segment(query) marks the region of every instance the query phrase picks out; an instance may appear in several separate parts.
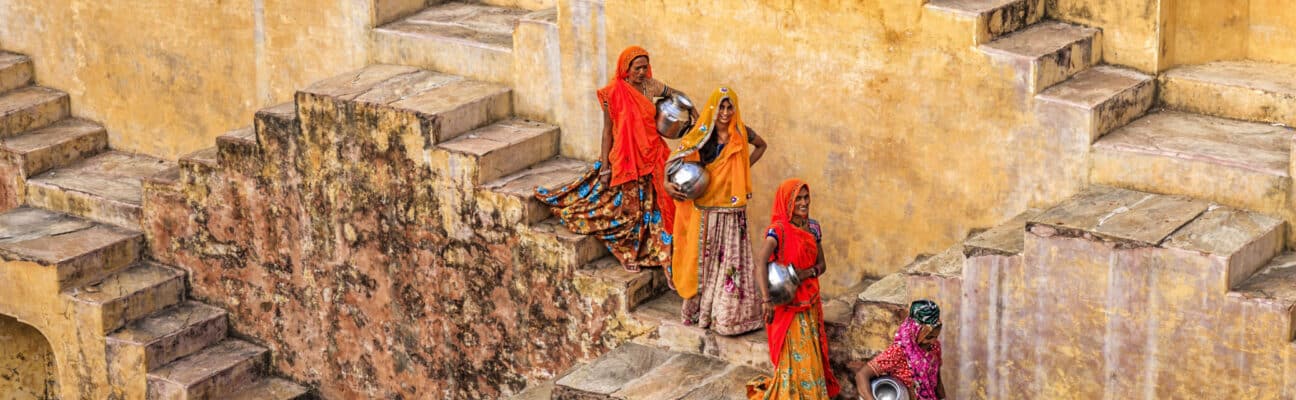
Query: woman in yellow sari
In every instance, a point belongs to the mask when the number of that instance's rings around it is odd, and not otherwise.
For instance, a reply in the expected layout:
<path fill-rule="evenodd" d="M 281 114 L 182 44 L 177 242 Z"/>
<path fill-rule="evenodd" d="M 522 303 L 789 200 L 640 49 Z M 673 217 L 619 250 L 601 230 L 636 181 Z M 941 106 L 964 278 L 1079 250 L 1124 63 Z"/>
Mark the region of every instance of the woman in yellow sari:
<path fill-rule="evenodd" d="M 672 262 L 667 271 L 672 285 L 684 301 L 681 314 L 684 322 L 725 335 L 734 335 L 758 329 L 763 325 L 761 310 L 762 297 L 754 274 L 745 208 L 751 194 L 750 167 L 761 158 L 767 146 L 763 139 L 743 123 L 739 110 L 737 94 L 729 88 L 721 87 L 715 90 L 702 110 L 698 125 L 682 138 L 681 148 L 672 154 L 669 162 L 702 162 L 710 176 L 710 183 L 704 193 L 695 200 L 686 200 L 675 185 L 667 183 L 666 191 L 677 201 L 673 233 L 674 237 Z"/>

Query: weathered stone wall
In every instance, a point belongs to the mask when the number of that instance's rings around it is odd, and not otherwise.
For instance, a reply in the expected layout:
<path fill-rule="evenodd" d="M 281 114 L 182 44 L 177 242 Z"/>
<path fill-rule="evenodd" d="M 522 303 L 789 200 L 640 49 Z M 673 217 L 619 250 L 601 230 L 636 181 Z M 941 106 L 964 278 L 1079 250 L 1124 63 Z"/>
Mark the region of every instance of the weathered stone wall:
<path fill-rule="evenodd" d="M 57 371 L 54 357 L 49 343 L 42 334 L 33 327 L 8 316 L 0 315 L 0 367 L 0 391 L 6 399 L 21 400 L 44 400 L 57 398 Z"/>
<path fill-rule="evenodd" d="M 0 43 L 6 50 L 24 53 L 34 58 L 38 82 L 69 92 L 75 115 L 101 121 L 109 131 L 112 147 L 170 158 L 211 145 L 215 137 L 234 126 L 244 125 L 257 108 L 289 99 L 293 90 L 311 82 L 364 64 L 373 4 L 371 0 L 321 2 L 262 0 L 140 2 L 128 0 L 0 0 Z"/>
<path fill-rule="evenodd" d="M 437 119 L 413 120 L 382 106 L 316 94 L 298 94 L 296 106 L 280 107 L 257 116 L 256 134 L 260 147 L 221 149 L 219 165 L 184 160 L 176 185 L 152 184 L 146 191 L 145 228 L 156 257 L 190 270 L 194 297 L 229 310 L 233 330 L 259 340 L 273 351 L 273 366 L 280 372 L 317 388 L 325 398 L 493 398 L 523 389 L 528 377 L 551 377 L 581 359 L 595 356 L 630 333 L 607 303 L 583 303 L 574 282 L 575 266 L 550 243 L 475 207 L 470 172 L 452 169 L 439 152 L 428 157 L 437 136 L 425 130 Z"/>
<path fill-rule="evenodd" d="M 1289 63 L 1296 63 L 1296 9 L 1290 2 L 1282 0 L 1250 0 L 1249 21 L 1249 28 L 1247 55 L 1249 59 Z"/>

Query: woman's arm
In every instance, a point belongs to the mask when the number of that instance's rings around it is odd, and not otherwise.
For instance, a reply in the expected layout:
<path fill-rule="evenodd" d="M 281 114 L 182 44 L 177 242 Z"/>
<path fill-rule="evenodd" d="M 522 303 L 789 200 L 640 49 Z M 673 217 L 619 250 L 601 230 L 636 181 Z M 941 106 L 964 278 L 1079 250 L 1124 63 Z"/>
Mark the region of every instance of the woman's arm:
<path fill-rule="evenodd" d="M 867 400 L 876 400 L 873 395 L 870 385 L 872 380 L 877 376 L 871 365 L 865 364 L 856 372 L 855 383 L 858 392 L 861 398 Z"/>
<path fill-rule="evenodd" d="M 767 324 L 772 323 L 773 312 L 773 307 L 769 300 L 768 273 L 767 269 L 768 262 L 777 245 L 776 239 L 769 236 L 764 236 L 764 240 L 760 241 L 761 245 L 756 250 L 753 255 L 756 269 L 756 279 L 761 294 L 762 304 L 762 309 Z"/>
<path fill-rule="evenodd" d="M 762 137 L 749 127 L 746 127 L 750 137 L 749 144 L 755 147 L 755 148 L 749 157 L 749 165 L 753 166 L 761 159 L 767 148 L 767 144 Z"/>
<path fill-rule="evenodd" d="M 605 188 L 609 184 L 612 170 L 609 159 L 614 140 L 613 133 L 612 120 L 605 105 L 603 109 L 603 127 L 600 156 L 599 160 L 603 168 L 599 172 L 600 175 L 599 180 Z"/>
<path fill-rule="evenodd" d="M 947 398 L 945 390 L 943 384 L 943 380 L 938 372 L 937 395 L 937 399 L 943 400 Z"/>
<path fill-rule="evenodd" d="M 810 268 L 806 269 L 797 269 L 797 276 L 803 281 L 809 278 L 822 276 L 826 270 L 826 264 L 822 247 L 821 245 L 817 257 L 816 264 Z"/>

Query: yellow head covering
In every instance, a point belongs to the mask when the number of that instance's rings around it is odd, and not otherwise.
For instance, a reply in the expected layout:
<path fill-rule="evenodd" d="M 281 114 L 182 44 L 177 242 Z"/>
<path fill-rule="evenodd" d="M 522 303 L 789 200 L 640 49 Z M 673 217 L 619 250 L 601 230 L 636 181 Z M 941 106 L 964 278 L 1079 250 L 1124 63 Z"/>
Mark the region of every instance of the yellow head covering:
<path fill-rule="evenodd" d="M 673 227 L 672 264 L 667 271 L 678 294 L 684 298 L 691 298 L 698 293 L 698 267 L 704 218 L 700 208 L 744 208 L 751 193 L 749 151 L 746 127 L 743 123 L 739 110 L 737 94 L 731 88 L 721 87 L 713 92 L 705 107 L 699 111 L 701 124 L 696 126 L 682 138 L 682 147 L 671 155 L 670 161 L 700 161 L 699 151 L 714 135 L 721 134 L 728 135 L 728 139 L 720 153 L 705 167 L 710 176 L 710 181 L 704 193 L 697 199 L 677 203 Z M 714 132 L 720 104 L 727 99 L 735 109 L 726 132 Z"/>

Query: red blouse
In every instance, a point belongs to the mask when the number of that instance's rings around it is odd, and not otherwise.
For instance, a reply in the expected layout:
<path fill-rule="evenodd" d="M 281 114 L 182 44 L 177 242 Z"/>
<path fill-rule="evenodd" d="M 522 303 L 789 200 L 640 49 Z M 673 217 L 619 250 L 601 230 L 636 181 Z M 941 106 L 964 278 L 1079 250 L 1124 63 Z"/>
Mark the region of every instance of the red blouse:
<path fill-rule="evenodd" d="M 906 355 L 901 347 L 893 344 L 876 357 L 869 361 L 868 365 L 872 368 L 876 375 L 888 375 L 898 380 L 902 383 L 911 391 L 915 390 L 913 379 L 913 372 L 909 366 Z M 935 346 L 933 350 L 936 359 L 940 359 L 941 351 L 939 346 Z"/>

